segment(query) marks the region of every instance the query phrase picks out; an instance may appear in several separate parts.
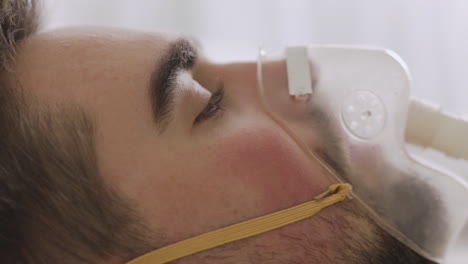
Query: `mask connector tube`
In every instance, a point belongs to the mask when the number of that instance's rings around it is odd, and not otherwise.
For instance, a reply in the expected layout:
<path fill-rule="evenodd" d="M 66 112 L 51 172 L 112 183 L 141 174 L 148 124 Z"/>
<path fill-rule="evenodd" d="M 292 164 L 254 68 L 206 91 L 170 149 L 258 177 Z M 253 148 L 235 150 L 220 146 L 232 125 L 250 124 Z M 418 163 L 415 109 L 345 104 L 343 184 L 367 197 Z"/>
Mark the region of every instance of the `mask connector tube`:
<path fill-rule="evenodd" d="M 412 100 L 409 111 L 406 130 L 406 140 L 411 143 L 424 147 L 432 148 L 440 151 L 456 159 L 464 159 L 468 161 L 468 141 L 465 139 L 468 134 L 468 121 L 443 112 L 440 108 L 418 100 Z"/>

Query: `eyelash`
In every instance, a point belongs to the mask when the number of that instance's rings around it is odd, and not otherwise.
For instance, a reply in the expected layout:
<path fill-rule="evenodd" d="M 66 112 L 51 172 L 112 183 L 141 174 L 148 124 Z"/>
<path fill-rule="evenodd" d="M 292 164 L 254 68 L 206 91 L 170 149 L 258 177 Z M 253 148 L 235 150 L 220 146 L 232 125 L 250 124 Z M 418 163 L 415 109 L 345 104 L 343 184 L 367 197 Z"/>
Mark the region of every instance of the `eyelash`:
<path fill-rule="evenodd" d="M 195 124 L 205 121 L 216 116 L 223 108 L 221 107 L 224 97 L 224 88 L 222 85 L 217 91 L 212 94 L 210 99 L 208 103 L 205 107 L 196 118 L 195 120 Z"/>

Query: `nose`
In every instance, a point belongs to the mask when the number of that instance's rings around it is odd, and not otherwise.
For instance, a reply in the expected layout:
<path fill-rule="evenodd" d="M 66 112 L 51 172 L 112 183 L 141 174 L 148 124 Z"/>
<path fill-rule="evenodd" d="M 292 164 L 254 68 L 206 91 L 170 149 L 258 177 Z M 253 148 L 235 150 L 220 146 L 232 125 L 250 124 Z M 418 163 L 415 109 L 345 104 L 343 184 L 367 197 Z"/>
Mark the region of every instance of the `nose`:
<path fill-rule="evenodd" d="M 221 85 L 224 87 L 227 99 L 228 99 L 230 107 L 236 108 L 238 110 L 253 110 L 258 111 L 260 105 L 259 92 L 257 82 L 256 62 L 243 62 L 241 63 L 218 64 L 210 63 L 205 63 L 199 67 L 194 75 L 194 79 L 200 83 L 204 87 L 212 91 Z"/>
<path fill-rule="evenodd" d="M 318 132 L 323 130 L 321 127 L 323 122 L 321 120 L 323 116 L 318 103 L 319 99 L 312 95 L 292 96 L 289 92 L 289 84 L 287 63 L 285 59 L 265 61 L 261 65 L 261 69 L 258 77 L 261 78 L 260 97 L 266 107 L 277 120 L 281 124 L 307 144 L 309 148 L 312 147 Z M 314 75 L 313 68 L 306 68 L 312 80 Z"/>
<path fill-rule="evenodd" d="M 259 95 L 262 102 L 275 120 L 306 152 L 313 153 L 320 151 L 324 148 L 323 139 L 325 138 L 332 139 L 331 132 L 332 128 L 327 121 L 328 117 L 323 110 L 323 104 L 320 103 L 321 99 L 313 94 L 299 97 L 289 95 L 287 61 L 282 59 L 263 62 L 261 66 L 260 76 L 262 85 L 261 85 Z M 307 69 L 310 75 L 312 81 L 315 75 L 314 68 Z M 317 155 L 311 155 L 316 159 Z"/>
<path fill-rule="evenodd" d="M 257 62 L 250 62 L 222 64 L 206 63 L 199 67 L 196 73 L 196 80 L 202 85 L 211 90 L 222 83 L 230 100 L 230 104 L 242 111 L 263 111 L 271 115 L 275 116 L 289 127 L 303 126 L 305 123 L 310 124 L 311 103 L 307 100 L 298 100 L 288 94 L 288 85 L 287 66 L 284 60 L 266 62 L 262 64 L 261 74 L 259 74 Z M 259 87 L 259 79 L 261 79 L 262 87 Z"/>

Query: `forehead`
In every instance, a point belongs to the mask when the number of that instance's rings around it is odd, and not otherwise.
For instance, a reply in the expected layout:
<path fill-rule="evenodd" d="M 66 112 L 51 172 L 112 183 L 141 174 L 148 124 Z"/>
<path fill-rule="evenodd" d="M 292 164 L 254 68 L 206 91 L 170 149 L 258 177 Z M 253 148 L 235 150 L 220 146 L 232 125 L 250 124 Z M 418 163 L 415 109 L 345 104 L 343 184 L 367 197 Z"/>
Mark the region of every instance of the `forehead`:
<path fill-rule="evenodd" d="M 148 94 L 148 87 L 151 74 L 161 58 L 169 48 L 169 43 L 179 37 L 156 33 L 149 33 L 118 29 L 102 28 L 67 28 L 56 31 L 41 33 L 29 39 L 20 47 L 14 68 L 15 75 L 26 95 L 32 95 L 34 99 L 47 104 L 52 103 L 58 103 L 63 104 L 74 103 L 82 108 L 96 120 L 97 126 L 97 135 L 96 146 L 102 164 L 120 164 L 111 159 L 112 155 L 116 156 L 137 146 L 148 137 L 153 136 L 149 131 L 153 131 Z"/>
<path fill-rule="evenodd" d="M 104 93 L 114 85 L 143 85 L 159 59 L 169 47 L 169 43 L 178 36 L 167 34 L 143 32 L 115 28 L 81 27 L 72 27 L 37 34 L 22 44 L 19 50 L 15 65 L 16 72 L 23 86 L 32 88 L 33 92 L 39 96 L 44 95 L 49 99 L 67 96 L 72 96 L 78 100 L 89 93 L 89 89 L 93 89 L 93 93 L 99 92 Z M 100 91 L 95 91 L 98 86 Z"/>

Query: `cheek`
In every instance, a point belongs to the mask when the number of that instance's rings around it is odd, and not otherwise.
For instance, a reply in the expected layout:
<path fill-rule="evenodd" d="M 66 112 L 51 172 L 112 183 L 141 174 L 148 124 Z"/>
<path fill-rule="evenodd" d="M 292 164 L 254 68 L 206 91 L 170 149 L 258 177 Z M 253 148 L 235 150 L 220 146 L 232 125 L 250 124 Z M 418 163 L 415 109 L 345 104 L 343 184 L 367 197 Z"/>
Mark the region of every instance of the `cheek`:
<path fill-rule="evenodd" d="M 280 209 L 313 199 L 314 196 L 322 192 L 330 182 L 324 175 L 320 166 L 315 162 L 308 159 L 307 157 L 287 134 L 277 128 L 258 128 L 251 129 L 244 129 L 224 139 L 216 146 L 217 150 L 216 163 L 217 170 L 222 171 L 224 177 L 234 177 L 244 185 L 249 187 L 253 192 L 258 205 L 266 212 Z"/>

